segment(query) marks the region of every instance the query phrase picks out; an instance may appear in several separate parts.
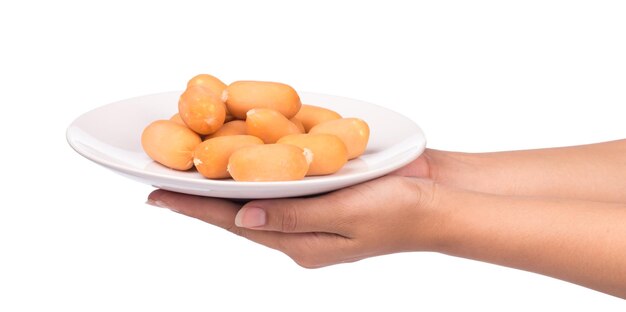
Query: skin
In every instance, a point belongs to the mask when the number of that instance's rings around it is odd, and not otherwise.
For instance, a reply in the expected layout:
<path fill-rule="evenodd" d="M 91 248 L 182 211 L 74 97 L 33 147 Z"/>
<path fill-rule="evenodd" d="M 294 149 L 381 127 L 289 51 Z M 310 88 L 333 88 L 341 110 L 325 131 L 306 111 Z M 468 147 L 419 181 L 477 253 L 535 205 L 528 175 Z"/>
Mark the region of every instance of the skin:
<path fill-rule="evenodd" d="M 315 197 L 250 201 L 244 205 L 221 199 L 191 196 L 158 190 L 150 194 L 148 202 L 210 223 L 269 247 L 282 251 L 303 267 L 313 268 L 358 260 L 373 256 L 406 251 L 432 251 L 530 271 L 568 281 L 626 299 L 626 187 L 626 140 L 572 147 L 492 153 L 473 154 L 428 150 L 414 162 L 390 175 L 358 185 Z"/>

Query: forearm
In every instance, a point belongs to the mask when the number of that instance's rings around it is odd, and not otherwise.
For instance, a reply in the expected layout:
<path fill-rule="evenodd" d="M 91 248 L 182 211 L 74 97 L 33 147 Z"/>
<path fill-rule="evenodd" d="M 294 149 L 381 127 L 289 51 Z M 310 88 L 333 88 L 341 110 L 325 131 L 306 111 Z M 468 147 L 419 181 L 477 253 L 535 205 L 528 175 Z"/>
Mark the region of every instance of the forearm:
<path fill-rule="evenodd" d="M 478 260 L 539 273 L 575 283 L 626 299 L 626 205 L 608 203 L 513 197 L 483 194 L 457 190 L 441 187 L 438 193 L 436 202 L 442 215 L 439 244 L 436 251 L 456 256 Z"/>
<path fill-rule="evenodd" d="M 615 141 L 588 145 L 569 147 L 493 153 L 461 153 L 432 150 L 427 150 L 425 155 L 431 169 L 430 176 L 441 183 L 486 193 L 527 196 L 542 196 L 626 203 L 626 140 Z"/>

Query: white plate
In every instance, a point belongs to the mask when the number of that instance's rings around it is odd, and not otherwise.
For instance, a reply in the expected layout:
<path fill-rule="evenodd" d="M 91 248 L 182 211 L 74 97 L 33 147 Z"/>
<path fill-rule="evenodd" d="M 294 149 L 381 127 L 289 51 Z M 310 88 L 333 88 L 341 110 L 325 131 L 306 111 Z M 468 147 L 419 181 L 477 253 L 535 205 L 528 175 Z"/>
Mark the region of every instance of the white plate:
<path fill-rule="evenodd" d="M 72 148 L 85 157 L 116 172 L 135 180 L 160 188 L 173 191 L 204 196 L 243 199 L 291 197 L 317 194 L 342 188 L 382 176 L 407 164 L 418 157 L 424 150 L 426 141 L 422 130 L 411 120 L 397 113 L 376 105 L 348 98 L 304 92 L 300 94 L 303 103 L 309 103 L 332 109 L 346 117 L 359 117 L 369 124 L 371 132 L 369 144 L 364 154 L 358 158 L 350 161 L 338 172 L 330 176 L 309 177 L 299 181 L 271 182 L 238 182 L 231 180 L 211 180 L 203 178 L 199 173 L 193 170 L 185 172 L 169 169 L 151 160 L 142 150 L 140 139 L 143 128 L 156 119 L 167 119 L 176 112 L 178 98 L 181 92 L 168 92 L 129 99 L 109 104 L 86 113 L 75 120 L 67 130 L 67 139 Z"/>

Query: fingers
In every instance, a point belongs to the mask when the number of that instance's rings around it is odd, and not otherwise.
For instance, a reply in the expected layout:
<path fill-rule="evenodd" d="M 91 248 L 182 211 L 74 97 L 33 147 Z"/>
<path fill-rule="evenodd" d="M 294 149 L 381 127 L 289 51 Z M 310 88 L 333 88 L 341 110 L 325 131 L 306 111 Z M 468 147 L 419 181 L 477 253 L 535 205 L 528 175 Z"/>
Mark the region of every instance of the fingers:
<path fill-rule="evenodd" d="M 236 226 L 257 230 L 277 231 L 287 233 L 324 232 L 337 234 L 346 237 L 352 237 L 355 229 L 359 227 L 356 220 L 365 207 L 380 205 L 382 195 L 388 195 L 397 190 L 392 188 L 395 183 L 390 183 L 393 177 L 384 177 L 323 195 L 306 198 L 274 199 L 270 200 L 257 200 L 249 202 L 242 207 L 236 215 L 235 222 Z"/>
<path fill-rule="evenodd" d="M 240 206 L 233 202 L 227 200 L 189 195 L 161 190 L 155 190 L 148 196 L 148 203 L 157 206 L 170 209 L 176 212 L 201 220 L 228 230 L 236 234 L 258 243 L 285 253 L 301 266 L 308 268 L 316 268 L 342 262 L 357 260 L 346 257 L 345 253 L 335 251 L 346 251 L 355 246 L 355 242 L 348 238 L 330 233 L 286 233 L 274 231 L 261 231 L 235 226 L 235 218 Z M 277 206 L 282 207 L 282 203 Z"/>
<path fill-rule="evenodd" d="M 301 266 L 313 268 L 342 262 L 353 261 L 367 257 L 393 252 L 411 250 L 417 245 L 415 237 L 423 236 L 420 231 L 425 228 L 422 223 L 425 215 L 421 206 L 422 188 L 425 180 L 390 175 L 320 196 L 304 198 L 257 200 L 242 205 L 228 200 L 188 195 L 159 190 L 149 195 L 149 202 L 213 224 L 256 242 L 281 251 L 288 255 Z"/>
<path fill-rule="evenodd" d="M 236 226 L 258 230 L 275 231 L 289 233 L 322 232 L 333 233 L 341 235 L 347 235 L 346 231 L 340 225 L 341 210 L 338 203 L 333 202 L 328 194 L 312 198 L 262 200 L 252 201 L 244 205 L 239 211 L 235 219 Z"/>
<path fill-rule="evenodd" d="M 152 192 L 148 197 L 148 203 L 161 207 L 166 208 L 185 215 L 198 219 L 225 229 L 233 228 L 234 224 L 234 219 L 240 206 L 233 202 L 227 200 L 207 197 L 203 197 L 172 192 L 159 189 Z"/>
<path fill-rule="evenodd" d="M 148 198 L 148 203 L 157 206 L 171 210 L 203 221 L 227 230 L 235 234 L 246 238 L 274 249 L 280 249 L 282 237 L 282 233 L 274 232 L 264 232 L 251 230 L 235 226 L 234 220 L 240 205 L 227 200 L 214 198 L 190 195 L 162 190 L 159 189 L 152 192 Z"/>

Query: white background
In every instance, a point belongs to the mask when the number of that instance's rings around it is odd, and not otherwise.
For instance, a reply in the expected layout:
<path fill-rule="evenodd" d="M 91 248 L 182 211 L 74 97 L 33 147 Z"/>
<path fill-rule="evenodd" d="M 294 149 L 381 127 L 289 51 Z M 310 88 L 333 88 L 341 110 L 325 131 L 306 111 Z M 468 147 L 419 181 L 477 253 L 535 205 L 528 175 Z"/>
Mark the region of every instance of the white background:
<path fill-rule="evenodd" d="M 626 137 L 623 111 L 626 101 L 626 7 L 622 1 L 419 1 L 282 1 L 221 1 L 75 1 L 3 1 L 0 5 L 0 108 L 2 184 L 0 211 L 0 311 L 193 311 L 249 309 L 280 311 L 369 310 L 398 311 L 468 309 L 488 311 L 571 310 L 624 311 L 626 302 L 582 287 L 530 273 L 432 253 L 395 254 L 317 270 L 302 269 L 284 255 L 195 220 L 143 204 L 152 188 L 126 179 L 79 156 L 65 143 L 65 129 L 74 118 L 89 110 L 120 99 L 183 88 L 188 78 L 200 72 L 212 73 L 227 82 L 242 79 L 272 80 L 291 83 L 296 89 L 352 97 L 376 103 L 410 116 L 423 128 L 432 148 L 477 152 L 580 144 Z"/>

